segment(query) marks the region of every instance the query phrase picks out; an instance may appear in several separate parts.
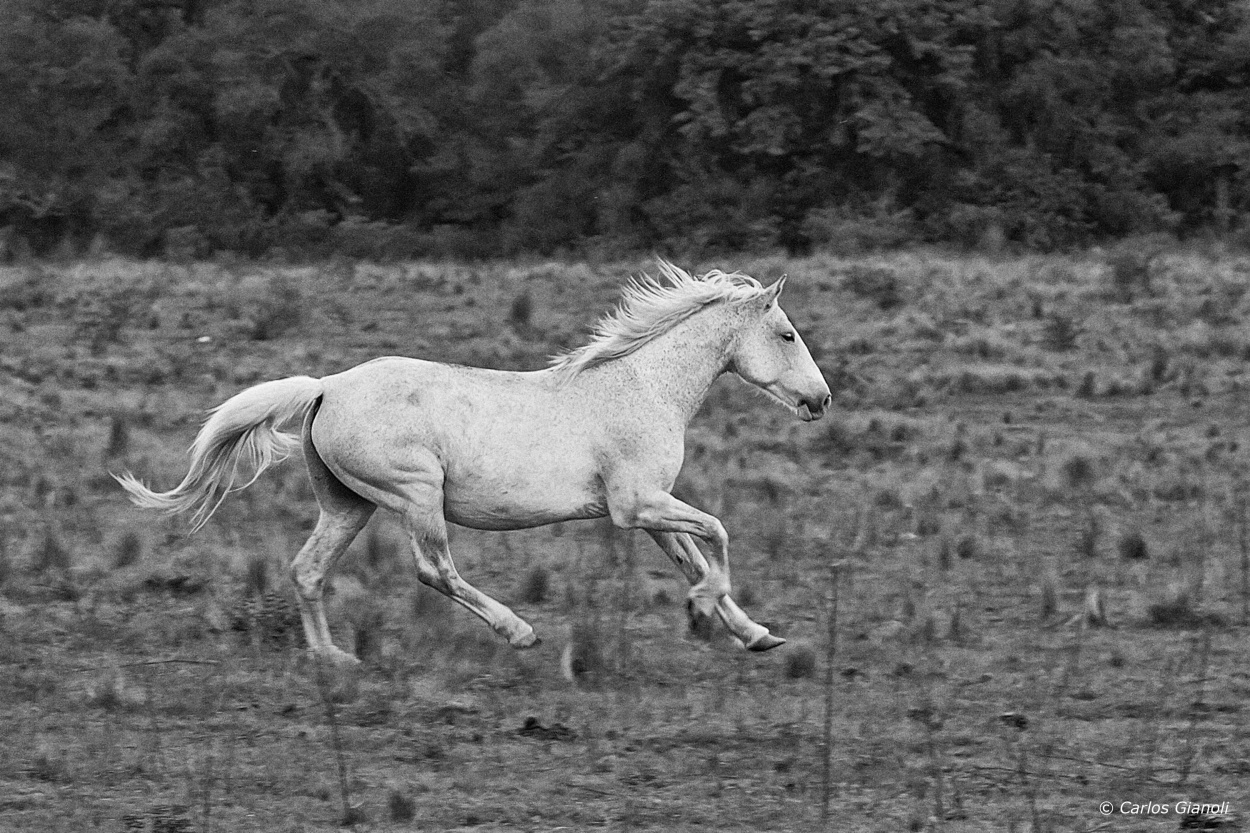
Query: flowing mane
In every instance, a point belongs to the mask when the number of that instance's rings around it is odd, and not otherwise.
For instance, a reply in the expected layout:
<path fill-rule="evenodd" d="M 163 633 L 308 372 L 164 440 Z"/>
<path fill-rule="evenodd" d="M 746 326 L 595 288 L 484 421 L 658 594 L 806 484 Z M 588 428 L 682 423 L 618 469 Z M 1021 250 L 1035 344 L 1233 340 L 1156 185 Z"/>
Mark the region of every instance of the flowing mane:
<path fill-rule="evenodd" d="M 565 382 L 585 370 L 613 359 L 628 355 L 709 305 L 721 301 L 746 301 L 765 291 L 759 281 L 745 274 L 713 270 L 697 277 L 660 258 L 658 279 L 645 274 L 638 278 L 632 278 L 624 289 L 620 305 L 597 322 L 590 340 L 586 345 L 554 356 L 549 365 Z"/>

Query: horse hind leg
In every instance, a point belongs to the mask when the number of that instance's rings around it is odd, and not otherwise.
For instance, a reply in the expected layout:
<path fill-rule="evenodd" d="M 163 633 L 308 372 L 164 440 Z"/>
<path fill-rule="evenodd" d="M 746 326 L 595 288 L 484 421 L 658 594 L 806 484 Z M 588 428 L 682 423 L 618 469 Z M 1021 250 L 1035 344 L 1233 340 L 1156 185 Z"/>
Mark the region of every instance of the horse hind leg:
<path fill-rule="evenodd" d="M 540 644 L 532 626 L 505 605 L 479 590 L 460 576 L 451 558 L 445 520 L 442 514 L 442 489 L 425 489 L 404 514 L 404 521 L 409 531 L 416 567 L 420 581 L 444 594 L 482 619 L 514 648 L 523 649 Z"/>
<path fill-rule="evenodd" d="M 303 434 L 305 458 L 314 493 L 320 506 L 320 515 L 313 533 L 292 562 L 290 570 L 297 592 L 302 622 L 309 651 L 316 657 L 343 664 L 356 663 L 358 659 L 333 645 L 326 618 L 323 600 L 325 582 L 332 568 L 375 511 L 376 506 L 347 487 L 329 470 L 312 444 L 308 429 L 315 413 L 309 413 Z"/>

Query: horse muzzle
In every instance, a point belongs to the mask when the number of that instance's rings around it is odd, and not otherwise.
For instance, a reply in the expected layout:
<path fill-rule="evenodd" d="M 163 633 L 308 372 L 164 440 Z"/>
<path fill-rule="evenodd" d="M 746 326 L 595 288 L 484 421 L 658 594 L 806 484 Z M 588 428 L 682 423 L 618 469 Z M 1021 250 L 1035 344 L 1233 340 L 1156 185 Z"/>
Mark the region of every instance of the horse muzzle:
<path fill-rule="evenodd" d="M 820 400 L 810 399 L 801 399 L 797 408 L 799 417 L 805 422 L 810 422 L 820 419 L 825 413 L 830 406 L 832 401 L 831 394 L 827 393 Z"/>

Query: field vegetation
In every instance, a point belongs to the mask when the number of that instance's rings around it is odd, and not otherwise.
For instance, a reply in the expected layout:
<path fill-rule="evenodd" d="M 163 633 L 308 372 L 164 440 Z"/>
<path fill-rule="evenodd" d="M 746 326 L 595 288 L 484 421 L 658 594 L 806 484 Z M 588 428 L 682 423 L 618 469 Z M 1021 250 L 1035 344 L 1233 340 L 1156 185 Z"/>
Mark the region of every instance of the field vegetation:
<path fill-rule="evenodd" d="M 1139 243 L 1080 255 L 988 258 L 918 252 L 868 257 L 759 258 L 683 266 L 740 268 L 767 281 L 789 272 L 784 302 L 835 390 L 835 409 L 824 421 L 805 426 L 732 378 L 719 381 L 691 428 L 679 494 L 725 520 L 739 602 L 790 643 L 763 656 L 744 653 L 721 632 L 687 633 L 682 580 L 647 538 L 590 521 L 502 535 L 454 528 L 452 548 L 462 574 L 533 622 L 544 645 L 516 653 L 470 615 L 418 584 L 396 525 L 379 516 L 353 546 L 333 580 L 331 628 L 364 662 L 358 670 L 328 672 L 305 659 L 284 566 L 310 531 L 317 512 L 302 466 L 292 459 L 228 501 L 203 531 L 131 508 L 108 473 L 128 469 L 166 489 L 183 475 L 186 449 L 207 409 L 252 383 L 293 374 L 325 375 L 385 353 L 520 370 L 578 341 L 627 276 L 648 263 L 368 263 L 340 259 L 313 266 L 99 259 L 0 269 L 0 824 L 12 830 L 540 830 L 1151 830 L 1224 823 L 1218 818 L 1101 816 L 1100 802 L 1230 802 L 1233 813 L 1250 813 L 1250 732 L 1243 709 L 1250 693 L 1250 568 L 1245 447 L 1250 259 L 1218 251 L 1160 249 Z"/>

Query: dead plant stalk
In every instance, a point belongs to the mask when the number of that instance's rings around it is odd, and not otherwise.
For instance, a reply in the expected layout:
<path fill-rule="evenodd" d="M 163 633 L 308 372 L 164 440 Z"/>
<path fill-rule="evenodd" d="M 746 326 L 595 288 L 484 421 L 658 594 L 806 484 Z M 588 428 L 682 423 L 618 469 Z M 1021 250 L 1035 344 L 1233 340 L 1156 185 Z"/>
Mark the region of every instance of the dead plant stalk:
<path fill-rule="evenodd" d="M 832 761 L 834 698 L 834 661 L 836 653 L 837 626 L 839 603 L 839 588 L 843 563 L 835 560 L 830 567 L 830 589 L 827 606 L 827 638 L 825 662 L 824 689 L 823 747 L 822 754 L 822 799 L 821 814 L 822 824 L 827 830 L 832 794 Z"/>

